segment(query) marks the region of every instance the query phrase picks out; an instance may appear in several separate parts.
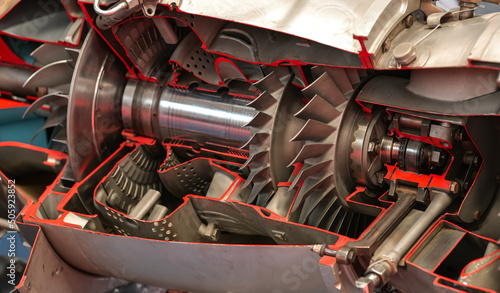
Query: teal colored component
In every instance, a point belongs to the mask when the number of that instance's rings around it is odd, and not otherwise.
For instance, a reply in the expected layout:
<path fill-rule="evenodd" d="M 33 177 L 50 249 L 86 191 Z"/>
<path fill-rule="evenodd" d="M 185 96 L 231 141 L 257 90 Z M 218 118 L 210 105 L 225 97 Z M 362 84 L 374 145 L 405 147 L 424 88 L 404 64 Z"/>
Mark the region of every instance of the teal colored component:
<path fill-rule="evenodd" d="M 28 64 L 34 64 L 35 58 L 31 56 L 31 53 L 43 43 L 37 42 L 24 40 L 5 35 L 1 36 L 1 37 L 14 54 L 15 54 Z"/>
<path fill-rule="evenodd" d="M 14 108 L 10 108 L 0 109 L 0 141 L 14 141 L 26 143 L 30 144 L 30 141 L 35 134 L 45 123 L 45 118 L 37 115 L 33 113 L 22 119 L 22 117 L 27 108 L 28 107 L 16 107 Z M 47 148 L 48 146 L 47 131 L 41 131 L 33 140 L 32 145 Z"/>

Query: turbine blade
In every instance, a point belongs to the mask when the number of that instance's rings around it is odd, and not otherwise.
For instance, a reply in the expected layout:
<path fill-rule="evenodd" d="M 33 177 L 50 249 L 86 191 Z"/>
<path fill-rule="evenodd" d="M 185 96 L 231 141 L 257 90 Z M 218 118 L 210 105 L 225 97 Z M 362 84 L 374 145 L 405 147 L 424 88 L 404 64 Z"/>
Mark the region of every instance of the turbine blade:
<path fill-rule="evenodd" d="M 327 169 L 332 161 L 333 160 L 329 160 L 322 162 L 312 165 L 308 166 L 308 167 L 304 166 L 299 173 L 292 183 L 290 187 L 289 186 L 290 189 L 294 187 L 299 183 L 303 181 L 308 177 Z"/>
<path fill-rule="evenodd" d="M 260 110 L 248 123 L 243 126 L 244 127 L 253 127 L 262 129 L 268 122 L 272 120 L 272 116 L 269 115 L 264 112 L 260 112 Z"/>
<path fill-rule="evenodd" d="M 266 91 L 263 91 L 257 98 L 253 100 L 249 103 L 246 105 L 254 108 L 257 110 L 261 111 L 275 104 L 277 101 L 273 96 Z"/>
<path fill-rule="evenodd" d="M 315 141 L 320 141 L 324 139 L 330 135 L 335 131 L 335 128 L 329 125 L 315 120 L 309 119 L 303 127 L 299 131 L 291 140 L 292 141 L 308 140 Z"/>
<path fill-rule="evenodd" d="M 296 163 L 303 162 L 307 159 L 310 158 L 322 155 L 329 151 L 332 148 L 333 144 L 327 143 L 309 143 L 311 144 L 307 144 L 303 145 L 297 156 L 294 159 L 288 166 L 289 167 L 290 167 Z"/>
<path fill-rule="evenodd" d="M 257 197 L 260 193 L 271 194 L 273 193 L 272 187 L 272 183 L 270 178 L 267 179 L 259 182 L 255 182 L 250 194 L 249 199 L 248 197 L 247 203 L 252 203 Z"/>
<path fill-rule="evenodd" d="M 46 129 L 58 126 L 65 127 L 66 116 L 67 108 L 66 106 L 61 106 L 54 110 L 41 128 L 36 131 L 38 132 L 35 133 L 30 141 L 30 145 L 31 144 L 37 135 L 42 131 Z"/>
<path fill-rule="evenodd" d="M 30 54 L 36 61 L 35 66 L 42 67 L 47 65 L 61 60 L 62 59 L 66 59 L 67 56 L 64 47 L 59 45 L 48 43 L 46 43 L 41 45 Z"/>
<path fill-rule="evenodd" d="M 269 133 L 265 132 L 258 132 L 254 134 L 253 134 L 249 141 L 243 145 L 240 149 L 243 149 L 251 145 L 262 144 L 270 137 Z"/>
<path fill-rule="evenodd" d="M 323 73 L 322 75 L 307 87 L 302 90 L 303 93 L 307 98 L 312 99 L 315 95 L 319 95 L 329 103 L 334 106 L 338 106 L 346 101 L 346 99 L 342 93 L 336 85 L 328 74 L 329 73 Z"/>
<path fill-rule="evenodd" d="M 313 211 L 323 199 L 334 187 L 332 185 L 331 187 L 325 190 L 317 190 L 305 199 L 303 208 L 302 209 L 299 219 L 299 223 L 305 223 L 305 222 L 309 217 Z"/>
<path fill-rule="evenodd" d="M 346 95 L 352 92 L 353 90 L 352 85 L 348 77 L 346 72 L 343 68 L 325 67 L 324 66 L 325 71 L 329 74 L 332 79 L 343 94 Z"/>
<path fill-rule="evenodd" d="M 253 182 L 256 177 L 259 178 L 265 178 L 269 177 L 269 174 L 268 174 L 270 171 L 268 166 L 263 166 L 259 168 L 254 168 L 250 173 L 248 177 L 243 186 L 243 188 L 247 187 L 251 182 Z"/>
<path fill-rule="evenodd" d="M 68 96 L 63 94 L 59 92 L 55 93 L 50 93 L 41 97 L 31 104 L 29 108 L 27 109 L 22 118 L 24 119 L 26 116 L 32 113 L 43 106 L 43 105 L 55 102 L 60 104 L 63 105 L 68 103 Z"/>
<path fill-rule="evenodd" d="M 306 120 L 309 119 L 313 119 L 325 123 L 327 123 L 333 120 L 337 117 L 341 115 L 341 114 L 336 108 L 326 101 L 319 95 L 315 95 L 312 100 L 309 101 L 300 111 L 295 114 L 296 117 Z"/>
<path fill-rule="evenodd" d="M 348 78 L 350 82 L 352 85 L 356 84 L 360 82 L 360 77 L 357 69 L 353 68 L 346 68 L 345 70 Z"/>
<path fill-rule="evenodd" d="M 276 74 L 275 75 L 274 71 L 269 74 L 260 80 L 255 83 L 254 82 L 254 86 L 262 92 L 266 91 L 271 94 L 278 90 L 282 89 L 283 85 Z"/>
<path fill-rule="evenodd" d="M 62 60 L 50 64 L 43 67 L 37 71 L 25 82 L 24 87 L 45 87 L 54 88 L 66 93 L 69 92 L 69 89 L 72 78 L 73 73 L 73 69 L 67 60 Z"/>
<path fill-rule="evenodd" d="M 269 151 L 267 149 L 265 150 L 258 151 L 252 154 L 240 168 L 240 170 L 244 169 L 245 168 L 249 165 L 253 163 L 259 162 L 264 162 L 266 161 L 265 158 L 266 155 L 269 155 Z"/>
<path fill-rule="evenodd" d="M 80 50 L 75 48 L 71 48 L 67 47 L 66 49 L 65 47 L 66 52 L 70 58 L 70 63 L 74 69 L 80 53 Z"/>
<path fill-rule="evenodd" d="M 294 204 L 292 208 L 292 212 L 295 212 L 297 209 L 308 196 L 317 190 L 321 187 L 326 183 L 330 181 L 331 182 L 333 178 L 333 174 L 330 172 L 324 172 L 324 174 L 316 176 L 309 177 L 305 179 L 294 202 Z"/>

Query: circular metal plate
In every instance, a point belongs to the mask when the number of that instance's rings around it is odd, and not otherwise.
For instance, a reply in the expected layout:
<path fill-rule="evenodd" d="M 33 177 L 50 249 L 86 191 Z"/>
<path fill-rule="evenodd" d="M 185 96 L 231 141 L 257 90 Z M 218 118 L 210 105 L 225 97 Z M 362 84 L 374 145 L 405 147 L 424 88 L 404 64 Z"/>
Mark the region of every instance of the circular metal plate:
<path fill-rule="evenodd" d="M 74 71 L 69 96 L 67 126 L 68 148 L 71 166 L 77 182 L 81 180 L 93 170 L 101 162 L 114 151 L 122 140 L 120 133 L 122 126 L 120 117 L 121 109 L 121 99 L 126 81 L 124 66 L 112 53 L 95 31 L 90 31 L 81 49 Z"/>

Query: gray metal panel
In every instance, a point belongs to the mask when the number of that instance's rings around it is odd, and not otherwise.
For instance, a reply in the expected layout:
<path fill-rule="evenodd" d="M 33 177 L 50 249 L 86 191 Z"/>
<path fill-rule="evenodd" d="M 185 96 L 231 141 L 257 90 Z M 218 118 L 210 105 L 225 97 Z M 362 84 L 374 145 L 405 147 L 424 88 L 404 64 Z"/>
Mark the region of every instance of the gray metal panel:
<path fill-rule="evenodd" d="M 411 262 L 416 265 L 430 271 L 434 271 L 439 265 L 448 255 L 462 238 L 466 233 L 465 231 L 456 229 L 443 228 L 429 242 Z"/>
<path fill-rule="evenodd" d="M 432 32 L 430 28 L 424 23 L 415 22 L 412 27 L 405 29 L 392 40 L 390 48 L 387 52 L 383 53 L 379 59 L 375 62 L 375 68 L 398 68 L 393 54 L 395 49 L 400 44 L 406 42 L 413 44 L 416 51 L 417 58 L 406 67 L 411 68 L 461 67 L 469 67 L 469 60 L 473 60 L 480 65 L 484 66 L 488 65 L 483 63 L 492 63 L 489 67 L 500 67 L 499 39 L 500 33 L 498 30 L 500 23 L 500 13 L 494 13 L 476 17 L 466 20 L 443 23 L 439 28 Z"/>
<path fill-rule="evenodd" d="M 23 276 L 15 292 L 30 293 L 61 292 L 83 293 L 88 292 L 108 292 L 117 287 L 125 285 L 126 281 L 87 274 L 75 269 L 62 260 L 53 250 L 44 234 L 39 227 L 23 224 L 19 225 L 24 234 L 31 234 L 36 237 L 30 259 Z"/>
<path fill-rule="evenodd" d="M 60 41 L 64 41 L 68 28 L 73 25 L 73 23 L 62 5 L 56 1 L 22 1 L 13 7 L 4 17 L 0 19 L 0 31 L 12 35 L 33 40 L 46 41 L 56 43 Z"/>
<path fill-rule="evenodd" d="M 242 1 L 230 1 L 226 0 L 212 1 L 197 1 L 163 0 L 162 3 L 166 4 L 175 3 L 181 11 L 238 22 L 282 32 L 312 40 L 344 50 L 357 53 L 361 50 L 360 42 L 354 39 L 353 35 L 364 36 L 370 36 L 370 40 L 378 44 L 382 41 L 392 28 L 407 12 L 413 11 L 419 7 L 420 1 L 402 1 L 376 0 L 352 1 L 348 0 L 328 1 L 300 0 L 291 1 L 287 0 L 270 1 L 264 0 Z M 379 46 L 375 45 L 373 49 L 367 48 L 371 53 Z"/>
<path fill-rule="evenodd" d="M 468 59 L 472 61 L 470 62 L 475 65 L 479 65 L 490 66 L 500 68 L 500 29 L 499 31 L 500 23 L 500 13 L 497 13 L 494 17 L 488 20 L 488 25 L 481 34 L 471 51 Z"/>
<path fill-rule="evenodd" d="M 265 246 L 208 244 L 169 242 L 96 233 L 72 228 L 47 225 L 41 225 L 56 252 L 73 266 L 87 272 L 163 287 L 199 292 L 327 292 L 317 265 L 320 257 L 307 246 Z"/>

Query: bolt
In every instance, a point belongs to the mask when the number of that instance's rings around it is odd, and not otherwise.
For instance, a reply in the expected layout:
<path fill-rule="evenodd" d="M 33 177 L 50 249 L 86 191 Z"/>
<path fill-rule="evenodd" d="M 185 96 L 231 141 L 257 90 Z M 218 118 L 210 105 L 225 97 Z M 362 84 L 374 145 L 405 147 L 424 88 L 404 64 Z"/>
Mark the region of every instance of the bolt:
<path fill-rule="evenodd" d="M 453 194 L 457 194 L 460 190 L 460 186 L 458 182 L 455 181 L 450 184 L 450 192 Z"/>
<path fill-rule="evenodd" d="M 31 290 L 31 282 L 28 282 L 27 287 L 28 290 Z"/>
<path fill-rule="evenodd" d="M 352 261 L 353 263 L 356 257 L 353 251 L 352 250 L 348 252 L 347 256 L 347 260 L 352 263 Z"/>
<path fill-rule="evenodd" d="M 479 211 L 475 211 L 473 215 L 473 219 L 477 221 L 478 220 L 481 218 L 481 212 Z"/>
<path fill-rule="evenodd" d="M 311 246 L 311 250 L 321 256 L 325 255 L 324 254 L 324 250 L 326 246 L 327 245 L 321 244 L 315 244 Z"/>
<path fill-rule="evenodd" d="M 368 153 L 372 153 L 374 154 L 378 153 L 380 149 L 380 145 L 378 143 L 374 142 L 369 142 L 367 148 Z"/>
<path fill-rule="evenodd" d="M 287 240 L 284 234 L 280 233 L 276 233 L 275 232 L 274 237 L 282 241 L 286 241 Z"/>
<path fill-rule="evenodd" d="M 412 26 L 414 21 L 414 18 L 412 14 L 408 15 L 405 19 L 405 24 L 406 28 L 408 28 Z"/>

